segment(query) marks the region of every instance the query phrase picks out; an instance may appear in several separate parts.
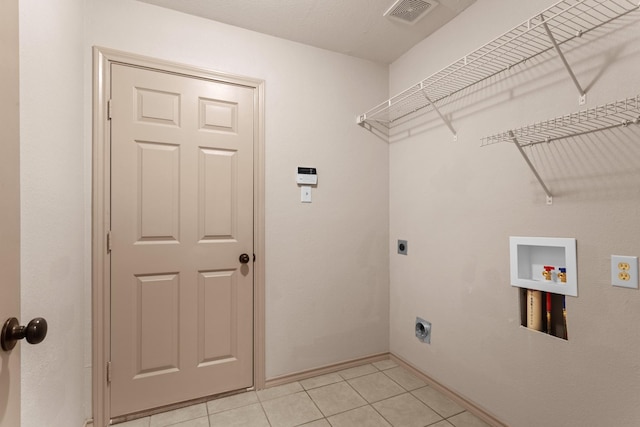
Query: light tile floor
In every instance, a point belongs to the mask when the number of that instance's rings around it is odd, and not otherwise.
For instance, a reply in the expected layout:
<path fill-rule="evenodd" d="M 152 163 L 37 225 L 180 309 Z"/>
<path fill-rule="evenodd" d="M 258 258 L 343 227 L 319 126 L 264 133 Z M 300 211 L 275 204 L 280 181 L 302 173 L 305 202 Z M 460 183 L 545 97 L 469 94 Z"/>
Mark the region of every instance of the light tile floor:
<path fill-rule="evenodd" d="M 298 426 L 313 427 L 489 427 L 486 423 L 464 409 L 391 360 L 386 360 L 255 392 L 248 392 L 120 424 L 116 427 L 294 427 Z"/>

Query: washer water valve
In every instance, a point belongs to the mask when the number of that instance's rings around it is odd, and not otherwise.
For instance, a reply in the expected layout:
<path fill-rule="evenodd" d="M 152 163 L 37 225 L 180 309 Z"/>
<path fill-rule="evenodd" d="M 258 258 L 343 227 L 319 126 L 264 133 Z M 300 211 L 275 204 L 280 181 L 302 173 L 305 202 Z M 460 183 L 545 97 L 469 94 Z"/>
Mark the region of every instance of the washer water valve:
<path fill-rule="evenodd" d="M 418 339 L 424 343 L 430 344 L 431 334 L 431 323 L 417 316 L 415 324 L 415 334 Z"/>
<path fill-rule="evenodd" d="M 567 281 L 566 272 L 566 268 L 564 267 L 559 267 L 559 271 L 557 275 L 561 283 L 566 283 Z"/>
<path fill-rule="evenodd" d="M 544 275 L 545 280 L 550 281 L 552 280 L 552 271 L 555 270 L 555 267 L 551 266 L 544 266 L 544 270 L 542 273 L 543 277 Z"/>

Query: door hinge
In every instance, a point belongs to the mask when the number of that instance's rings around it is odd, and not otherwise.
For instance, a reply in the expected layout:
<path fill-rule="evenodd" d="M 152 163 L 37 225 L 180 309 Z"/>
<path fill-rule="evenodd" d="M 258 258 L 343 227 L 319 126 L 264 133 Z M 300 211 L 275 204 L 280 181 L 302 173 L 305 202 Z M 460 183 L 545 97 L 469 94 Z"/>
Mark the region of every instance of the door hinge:
<path fill-rule="evenodd" d="M 110 120 L 112 119 L 112 101 L 110 98 L 107 102 L 107 119 Z"/>
<path fill-rule="evenodd" d="M 110 253 L 112 249 L 112 242 L 111 235 L 111 231 L 109 231 L 107 232 L 106 241 L 107 249 L 107 253 Z"/>
<path fill-rule="evenodd" d="M 111 383 L 112 379 L 112 363 L 113 362 L 109 361 L 106 366 L 106 371 L 107 383 Z"/>

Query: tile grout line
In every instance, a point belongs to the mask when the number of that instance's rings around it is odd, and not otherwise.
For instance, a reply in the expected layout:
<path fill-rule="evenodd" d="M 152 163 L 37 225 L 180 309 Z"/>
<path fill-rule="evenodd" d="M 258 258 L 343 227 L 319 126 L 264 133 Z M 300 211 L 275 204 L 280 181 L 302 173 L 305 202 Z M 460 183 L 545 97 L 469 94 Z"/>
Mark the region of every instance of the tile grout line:
<path fill-rule="evenodd" d="M 256 396 L 258 398 L 258 402 L 262 411 L 269 426 L 269 427 L 273 427 L 266 411 L 264 408 L 262 401 Z M 212 427 L 211 425 L 210 427 Z"/>
<path fill-rule="evenodd" d="M 385 377 L 389 378 L 393 383 L 398 385 L 401 389 L 405 391 L 405 393 L 403 393 L 396 395 L 397 396 L 402 396 L 402 395 L 407 393 L 411 394 L 411 392 L 405 388 L 384 372 L 384 370 L 380 369 L 378 369 L 378 371 L 383 373 Z M 369 406 L 384 420 L 392 427 L 393 427 L 393 425 L 390 420 L 389 420 L 376 409 L 376 407 L 372 404 L 377 402 L 369 403 Z M 362 398 L 366 401 L 364 402 L 368 402 L 368 400 L 363 398 L 365 397 L 363 395 Z M 385 370 L 387 370 L 387 371 L 394 368 L 390 368 Z M 389 399 L 396 396 L 390 396 L 392 397 L 387 398 Z M 356 393 L 361 394 L 357 391 L 356 389 Z M 383 399 L 378 402 L 380 402 L 382 402 L 382 400 L 387 400 Z M 353 388 L 350 383 L 351 388 Z"/>
<path fill-rule="evenodd" d="M 368 402 L 366 398 L 359 393 L 354 387 L 345 380 L 350 387 L 359 395 L 360 395 L 367 404 L 369 406 L 385 421 L 391 426 L 393 427 L 393 424 L 382 414 L 374 407 L 372 403 Z M 403 390 L 404 390 L 404 388 L 400 386 Z M 381 372 L 383 371 L 378 371 Z"/>
<path fill-rule="evenodd" d="M 368 406 L 371 407 L 381 418 L 391 426 L 393 427 L 393 424 L 382 414 L 374 407 L 372 403 L 368 402 L 368 400 L 363 396 L 345 379 L 344 381 L 368 404 L 364 406 Z M 378 368 L 373 365 L 378 371 L 384 374 L 384 371 Z M 406 390 L 399 383 L 398 385 L 401 389 Z M 384 376 L 388 377 L 386 374 Z M 354 377 L 357 378 L 361 378 L 359 377 Z M 374 374 L 370 374 L 368 375 L 372 375 Z"/>
<path fill-rule="evenodd" d="M 391 398 L 407 394 L 408 394 L 414 398 L 438 415 L 442 419 L 426 425 L 426 427 L 434 425 L 443 421 L 446 421 L 452 425 L 456 426 L 447 420 L 467 411 L 464 409 L 460 412 L 451 415 L 447 417 L 441 414 L 429 405 L 413 394 L 413 391 L 423 388 L 430 387 L 428 383 L 423 386 L 413 390 L 409 390 L 397 381 L 384 372 L 401 366 L 397 365 L 383 370 L 376 367 L 372 364 L 378 371 L 374 373 L 365 374 L 348 379 L 341 376 L 343 380 L 341 381 L 348 384 L 352 390 L 354 390 L 367 404 L 355 408 L 332 415 L 332 416 L 344 413 L 349 411 L 367 406 L 369 406 L 384 419 L 388 424 L 393 425 L 386 417 L 377 410 L 373 404 L 387 399 L 385 399 L 375 402 L 370 402 L 355 389 L 348 380 L 359 378 L 369 375 L 373 375 L 379 372 L 384 374 L 386 378 L 387 378 L 404 390 L 404 393 L 388 397 Z M 324 418 L 328 421 L 327 417 Z"/>
<path fill-rule="evenodd" d="M 399 383 L 392 378 L 383 371 L 380 371 L 386 374 L 384 375 L 405 390 L 412 396 L 433 411 L 443 419 L 434 423 L 428 425 L 436 424 L 438 422 L 449 419 L 466 411 L 464 408 L 462 411 L 447 417 L 441 414 L 435 409 L 414 395 L 414 391 L 424 388 L 429 387 L 432 389 L 430 385 L 425 383 L 425 385 L 416 389 L 412 390 L 408 390 Z M 389 370 L 394 368 L 390 368 Z"/>
<path fill-rule="evenodd" d="M 442 417 L 443 420 L 447 420 L 448 421 L 449 419 L 468 411 L 465 409 L 463 407 L 461 411 L 446 417 L 438 412 L 437 410 L 433 408 L 429 405 L 421 400 L 411 392 L 410 391 L 411 394 L 437 414 Z M 431 387 L 429 388 L 434 389 L 429 385 L 427 384 L 426 386 L 421 388 Z M 433 389 L 436 391 L 438 390 Z"/>
<path fill-rule="evenodd" d="M 405 390 L 405 393 L 394 396 L 388 397 L 390 398 L 403 395 L 404 394 L 408 394 L 416 399 L 421 403 L 438 415 L 442 419 L 432 423 L 425 426 L 427 427 L 433 425 L 446 420 L 446 418 L 432 408 L 424 402 L 423 402 L 415 396 L 413 395 L 412 391 L 407 389 L 401 384 L 388 375 L 385 371 L 388 371 L 398 367 L 402 368 L 398 365 L 394 366 L 396 367 L 392 367 L 385 370 L 378 370 L 381 372 L 390 380 L 394 383 L 398 385 L 401 389 Z M 390 420 L 386 419 L 383 414 L 380 413 L 373 405 L 373 403 L 370 403 L 370 406 L 386 421 L 393 426 Z"/>
<path fill-rule="evenodd" d="M 325 415 L 313 399 L 308 393 L 308 390 L 303 387 L 304 390 L 323 416 L 322 420 L 325 419 L 331 426 L 331 424 L 328 418 L 331 416 L 334 416 L 345 413 L 350 411 L 368 406 L 370 406 L 375 410 L 372 406 L 348 381 L 348 380 L 337 372 L 336 373 L 341 379 L 341 381 L 312 388 L 309 390 L 317 389 L 328 386 L 336 384 L 344 383 L 348 385 L 365 403 L 363 405 L 333 414 L 329 416 Z M 378 372 L 363 374 L 349 379 L 360 378 L 368 375 L 372 375 L 379 372 L 383 372 L 372 364 L 369 365 L 373 366 Z M 366 366 L 365 364 L 360 366 Z M 300 427 L 305 425 L 301 425 Z"/>
<path fill-rule="evenodd" d="M 366 405 L 365 405 L 358 407 L 359 408 L 366 407 L 364 406 L 369 406 L 385 420 L 388 424 L 392 426 L 392 424 L 381 414 L 376 409 L 373 405 L 352 386 L 348 381 L 348 380 L 341 376 L 342 377 L 344 382 L 359 396 L 366 402 Z M 378 371 L 375 373 L 382 372 L 384 372 L 383 371 L 379 369 L 379 368 L 372 364 L 371 365 Z M 367 374 L 352 378 L 351 379 L 359 378 L 363 377 L 367 375 L 373 375 L 374 373 L 370 374 Z M 345 411 L 343 412 L 347 412 L 349 411 Z"/>
<path fill-rule="evenodd" d="M 379 373 L 383 373 L 388 379 L 401 388 L 405 392 L 387 398 L 390 398 L 408 394 L 417 399 L 421 403 L 436 413 L 441 419 L 426 426 L 435 424 L 447 419 L 428 405 L 415 397 L 412 392 L 403 386 L 384 372 L 399 367 L 398 365 L 385 369 L 381 369 L 370 363 L 377 371 L 353 377 L 348 379 L 338 373 L 342 381 L 313 388 L 310 389 L 315 389 L 324 387 L 335 384 L 346 383 L 356 394 L 362 398 L 365 404 L 343 411 L 329 415 L 334 416 L 365 407 L 370 407 L 386 422 L 390 425 L 393 426 L 391 422 L 373 406 L 373 404 L 387 399 L 374 402 L 370 402 L 359 392 L 353 386 L 349 381 L 355 379 Z M 324 419 L 330 424 L 329 417 L 322 412 L 313 399 L 308 393 L 309 389 L 303 388 L 303 389 L 317 408 L 318 408 Z"/>
<path fill-rule="evenodd" d="M 373 406 L 368 402 L 366 398 L 359 393 L 347 380 L 343 378 L 343 382 L 349 386 L 358 396 L 362 398 L 365 403 L 364 405 L 358 406 L 354 408 L 331 415 L 333 416 L 345 413 L 350 411 L 368 406 Z M 359 377 L 355 377 L 353 378 L 358 378 L 363 377 L 361 376 Z M 371 374 L 366 374 L 369 375 Z M 367 375 L 362 375 L 365 376 Z"/>
<path fill-rule="evenodd" d="M 376 409 L 373 405 L 382 401 L 407 394 L 414 398 L 438 415 L 441 419 L 432 423 L 425 425 L 425 427 L 431 426 L 444 421 L 454 427 L 456 426 L 449 420 L 467 411 L 463 408 L 458 412 L 446 417 L 417 397 L 414 393 L 418 390 L 430 387 L 429 383 L 411 390 L 405 387 L 398 381 L 391 377 L 387 372 L 397 368 L 403 368 L 399 365 L 391 366 L 384 369 L 379 368 L 372 363 L 368 363 L 375 369 L 374 371 L 354 376 L 348 379 L 338 372 L 334 373 L 341 379 L 336 382 L 308 388 L 304 387 L 300 381 L 295 381 L 301 389 L 278 397 L 284 397 L 288 395 L 294 395 L 303 391 L 321 415 L 320 418 L 298 425 L 298 427 L 302 427 L 307 424 L 319 421 L 324 420 L 331 425 L 328 418 L 351 411 L 369 406 L 386 422 L 390 425 L 393 425 L 385 416 Z M 339 383 L 346 383 L 351 390 L 366 403 L 344 411 L 338 412 L 329 416 L 324 414 L 309 392 L 311 390 L 317 389 Z M 382 372 L 385 378 L 398 386 L 404 392 L 373 402 L 369 402 L 349 381 L 377 374 Z M 202 402 L 205 406 L 208 427 L 211 427 L 211 416 L 237 409 L 249 407 L 256 403 L 260 403 L 260 408 L 269 426 L 273 427 L 272 421 L 269 418 L 263 405 L 264 403 L 258 396 L 256 391 L 252 391 L 256 396 L 257 402 L 244 404 L 240 406 L 211 413 L 208 403 L 219 399 L 213 399 L 210 401 Z M 151 417 L 147 417 L 147 426 L 151 426 Z M 366 364 L 349 369 L 367 366 Z M 189 421 L 205 417 L 196 417 Z M 177 424 L 166 425 L 170 427 Z M 265 401 L 273 400 L 272 398 Z M 412 376 L 411 372 L 407 372 Z"/>
<path fill-rule="evenodd" d="M 317 404 L 309 394 L 307 390 L 301 385 L 301 388 L 302 386 L 304 392 L 312 403 L 313 403 L 314 406 L 322 416 L 323 417 L 318 419 L 318 420 L 323 419 L 327 420 L 325 419 L 327 418 L 320 408 L 319 408 Z M 317 421 L 317 420 L 313 420 L 304 424 L 309 424 L 310 422 Z M 304 425 L 303 423 L 302 426 Z"/>

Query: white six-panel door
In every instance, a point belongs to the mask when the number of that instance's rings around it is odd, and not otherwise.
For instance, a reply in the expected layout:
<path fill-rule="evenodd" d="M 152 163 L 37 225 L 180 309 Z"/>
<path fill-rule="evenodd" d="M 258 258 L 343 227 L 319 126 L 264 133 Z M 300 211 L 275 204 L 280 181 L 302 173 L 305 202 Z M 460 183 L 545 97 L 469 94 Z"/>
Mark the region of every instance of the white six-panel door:
<path fill-rule="evenodd" d="M 220 82 L 123 65 L 112 64 L 111 73 L 111 417 L 118 416 L 228 391 L 251 387 L 253 382 L 253 193 L 254 89 Z M 240 263 L 240 254 L 249 254 L 250 262 Z"/>

